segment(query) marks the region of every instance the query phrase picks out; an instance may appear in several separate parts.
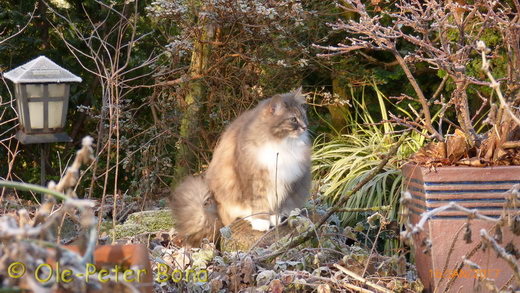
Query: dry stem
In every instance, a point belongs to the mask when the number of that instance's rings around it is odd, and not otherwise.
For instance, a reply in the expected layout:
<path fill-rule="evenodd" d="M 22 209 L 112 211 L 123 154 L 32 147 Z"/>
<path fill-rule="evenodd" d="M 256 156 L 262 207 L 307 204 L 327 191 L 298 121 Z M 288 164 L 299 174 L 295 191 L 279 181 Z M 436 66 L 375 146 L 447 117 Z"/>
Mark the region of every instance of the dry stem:
<path fill-rule="evenodd" d="M 501 104 L 501 108 L 504 108 L 514 121 L 520 126 L 520 118 L 511 110 L 511 106 L 507 103 L 504 97 L 500 88 L 500 83 L 496 81 L 496 80 L 492 74 L 489 69 L 490 65 L 487 59 L 486 52 L 488 49 L 483 41 L 479 41 L 477 44 L 477 48 L 480 50 L 482 58 L 482 69 L 486 74 L 491 82 L 490 87 L 496 92 Z"/>
<path fill-rule="evenodd" d="M 506 252 L 506 250 L 497 243 L 488 233 L 485 229 L 481 229 L 480 231 L 480 235 L 484 243 L 489 245 L 496 252 L 498 256 L 506 261 L 511 268 L 516 279 L 519 284 L 520 282 L 520 267 L 515 258 L 515 257 L 510 254 Z"/>
<path fill-rule="evenodd" d="M 392 293 L 392 291 L 385 288 L 370 281 L 369 281 L 355 273 L 337 264 L 334 264 L 334 268 L 335 267 L 344 273 L 368 286 L 373 288 L 380 292 L 388 293 Z"/>

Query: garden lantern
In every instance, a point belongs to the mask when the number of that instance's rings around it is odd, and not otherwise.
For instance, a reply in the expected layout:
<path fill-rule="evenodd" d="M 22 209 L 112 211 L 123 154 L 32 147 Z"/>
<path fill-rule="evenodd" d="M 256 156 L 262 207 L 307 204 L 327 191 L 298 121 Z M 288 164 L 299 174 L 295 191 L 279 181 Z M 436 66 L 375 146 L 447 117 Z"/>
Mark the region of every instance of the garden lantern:
<path fill-rule="evenodd" d="M 23 144 L 62 142 L 69 142 L 73 140 L 62 130 L 64 129 L 68 106 L 70 83 L 75 82 L 81 82 L 82 79 L 63 68 L 44 56 L 39 57 L 4 74 L 4 77 L 12 81 L 15 87 L 15 94 L 20 125 L 20 130 L 16 133 L 16 138 Z"/>
<path fill-rule="evenodd" d="M 20 128 L 15 137 L 23 144 L 41 144 L 41 173 L 40 179 L 43 186 L 45 185 L 45 163 L 46 151 L 43 144 L 57 142 L 69 142 L 73 140 L 64 132 L 65 123 L 68 107 L 70 83 L 75 82 L 81 82 L 82 79 L 63 68 L 44 56 L 41 56 L 2 75 L 14 83 L 14 89 L 16 100 Z M 49 148 L 47 144 L 47 153 Z"/>

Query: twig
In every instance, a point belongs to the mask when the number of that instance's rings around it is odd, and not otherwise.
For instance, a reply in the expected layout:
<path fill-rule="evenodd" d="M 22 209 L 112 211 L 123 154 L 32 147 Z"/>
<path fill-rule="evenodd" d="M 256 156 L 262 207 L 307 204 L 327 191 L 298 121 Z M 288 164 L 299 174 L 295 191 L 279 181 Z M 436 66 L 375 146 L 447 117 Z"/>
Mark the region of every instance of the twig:
<path fill-rule="evenodd" d="M 480 235 L 484 243 L 490 245 L 495 251 L 498 255 L 500 257 L 506 261 L 511 268 L 515 277 L 518 283 L 519 281 L 520 283 L 520 267 L 516 260 L 511 254 L 507 253 L 505 249 L 498 244 L 488 233 L 485 229 L 481 229 L 480 231 Z"/>
<path fill-rule="evenodd" d="M 491 82 L 490 87 L 496 92 L 501 104 L 505 109 L 514 121 L 520 126 L 520 120 L 511 109 L 509 105 L 506 101 L 501 91 L 500 87 L 500 83 L 495 80 L 489 69 L 489 63 L 486 56 L 486 52 L 488 49 L 483 41 L 477 41 L 477 49 L 481 51 L 482 61 L 482 69 L 486 74 Z"/>
<path fill-rule="evenodd" d="M 477 280 L 483 284 L 486 289 L 490 292 L 494 292 L 499 293 L 497 292 L 502 292 L 497 288 L 495 280 L 488 278 L 485 277 L 485 274 L 478 274 L 477 276 Z M 468 259 L 463 259 L 463 263 L 472 269 L 479 271 L 483 269 L 476 263 Z"/>
<path fill-rule="evenodd" d="M 428 102 L 418 83 L 408 67 L 406 63 L 395 47 L 392 51 L 394 56 L 400 65 L 415 91 L 417 95 L 423 111 L 425 121 L 424 122 L 424 126 L 438 141 L 443 141 L 443 136 L 433 127 L 431 119 L 431 114 L 430 114 Z"/>
<path fill-rule="evenodd" d="M 360 287 L 349 283 L 343 283 L 342 285 L 348 288 L 349 289 L 353 290 L 357 292 L 366 293 L 373 293 L 375 292 L 367 289 L 365 289 Z"/>
<path fill-rule="evenodd" d="M 32 21 L 34 17 L 35 13 L 38 8 L 38 4 L 34 5 L 33 11 L 30 13 L 29 14 L 30 18 L 29 19 L 22 28 L 21 28 L 15 33 L 1 40 L 0 41 L 0 45 L 9 40 L 17 36 L 23 32 L 29 25 Z"/>
<path fill-rule="evenodd" d="M 165 87 L 173 86 L 193 81 L 200 79 L 204 77 L 204 74 L 195 74 L 191 76 L 186 75 L 182 75 L 182 76 L 176 79 L 162 82 L 151 85 L 140 85 L 137 87 L 144 88 Z"/>
<path fill-rule="evenodd" d="M 367 218 L 368 223 L 372 226 L 371 222 L 376 220 L 375 219 L 375 218 L 379 218 L 380 222 L 377 233 L 372 244 L 372 247 L 370 251 L 364 267 L 362 275 L 363 278 L 368 270 L 371 260 L 371 258 L 375 255 L 374 252 L 378 243 L 379 238 L 380 240 L 380 235 L 383 230 L 383 229 L 388 223 L 386 217 L 381 214 L 381 213 L 377 212 Z M 371 231 L 369 230 L 368 229 L 367 234 Z"/>
<path fill-rule="evenodd" d="M 400 65 L 399 64 L 397 60 L 389 62 L 387 62 L 381 61 L 367 54 L 362 51 L 358 51 L 357 53 L 366 58 L 369 62 L 379 65 L 381 65 L 386 68 L 392 67 L 398 65 Z"/>
<path fill-rule="evenodd" d="M 480 108 L 476 111 L 473 117 L 471 119 L 472 124 L 473 122 L 486 107 L 487 105 L 488 107 L 488 99 L 485 98 L 480 92 L 481 91 L 477 91 L 477 94 L 482 101 Z M 491 113 L 491 109 L 490 112 L 488 113 Z"/>
<path fill-rule="evenodd" d="M 500 289 L 501 292 L 505 291 L 508 286 L 509 286 L 514 278 L 513 274 L 508 280 L 508 281 L 504 283 Z"/>
<path fill-rule="evenodd" d="M 499 219 L 492 218 L 481 214 L 475 209 L 469 209 L 457 204 L 454 202 L 450 202 L 449 204 L 436 208 L 428 212 L 423 213 L 418 223 L 413 227 L 412 234 L 418 233 L 423 230 L 425 225 L 429 218 L 433 217 L 436 214 L 448 210 L 453 209 L 458 210 L 464 212 L 473 217 L 495 223 L 499 222 Z"/>
<path fill-rule="evenodd" d="M 337 212 L 356 212 L 381 211 L 387 211 L 391 210 L 392 207 L 388 205 L 384 206 L 375 207 L 359 208 L 342 208 L 337 210 Z"/>
<path fill-rule="evenodd" d="M 392 291 L 374 283 L 370 281 L 369 281 L 355 273 L 337 264 L 334 264 L 334 268 L 335 267 L 344 273 L 353 278 L 372 288 L 376 289 L 378 291 L 386 293 L 392 293 Z"/>
<path fill-rule="evenodd" d="M 507 141 L 502 144 L 502 148 L 505 149 L 507 149 L 520 148 L 520 141 Z"/>
<path fill-rule="evenodd" d="M 451 256 L 454 250 L 455 246 L 456 243 L 460 233 L 463 229 L 467 227 L 469 230 L 469 223 L 465 223 L 465 224 L 461 226 L 455 234 L 455 236 L 454 236 L 447 255 L 445 261 L 444 268 L 443 266 L 441 277 L 438 281 L 435 287 L 435 288 L 439 288 L 440 285 L 442 281 L 443 281 L 446 274 Z"/>
<path fill-rule="evenodd" d="M 465 255 L 463 256 L 462 260 L 459 261 L 457 266 L 454 269 L 454 271 L 461 271 L 465 264 L 464 259 L 470 259 L 482 246 L 482 241 L 479 241 L 479 243 L 475 245 L 471 251 Z M 447 283 L 445 288 L 443 292 L 444 293 L 450 292 L 451 287 L 456 280 L 458 280 L 458 278 L 450 278 Z"/>
<path fill-rule="evenodd" d="M 445 84 L 447 81 L 449 77 L 449 75 L 445 75 L 432 97 L 431 96 L 430 101 L 434 101 L 437 100 L 437 99 L 444 88 Z"/>

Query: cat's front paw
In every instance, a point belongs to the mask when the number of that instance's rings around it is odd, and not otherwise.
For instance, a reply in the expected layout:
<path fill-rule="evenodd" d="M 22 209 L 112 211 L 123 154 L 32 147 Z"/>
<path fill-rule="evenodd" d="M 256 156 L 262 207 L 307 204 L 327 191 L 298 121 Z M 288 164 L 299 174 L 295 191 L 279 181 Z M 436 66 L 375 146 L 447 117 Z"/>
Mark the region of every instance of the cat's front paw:
<path fill-rule="evenodd" d="M 280 224 L 281 220 L 281 217 L 278 215 L 270 215 L 270 223 L 272 226 L 276 226 Z"/>
<path fill-rule="evenodd" d="M 253 218 L 248 221 L 252 224 L 251 225 L 253 230 L 262 231 L 268 231 L 270 227 L 270 222 L 269 220 Z"/>

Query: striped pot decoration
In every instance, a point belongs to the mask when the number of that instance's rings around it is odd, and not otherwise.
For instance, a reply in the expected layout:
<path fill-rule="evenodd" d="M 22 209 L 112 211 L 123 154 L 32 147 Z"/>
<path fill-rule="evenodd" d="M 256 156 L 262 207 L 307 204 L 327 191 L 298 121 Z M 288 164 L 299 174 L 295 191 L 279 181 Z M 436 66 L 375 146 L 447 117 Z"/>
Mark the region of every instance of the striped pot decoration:
<path fill-rule="evenodd" d="M 480 245 L 480 229 L 487 229 L 490 235 L 495 235 L 494 224 L 485 220 L 475 219 L 470 220 L 471 237 L 472 241 L 467 244 L 464 238 L 465 232 L 465 225 L 468 221 L 468 214 L 460 210 L 449 209 L 436 214 L 427 221 L 423 231 L 414 236 L 416 264 L 419 276 L 428 292 L 443 292 L 448 286 L 448 292 L 488 292 L 485 286 L 480 286 L 477 279 L 482 277 L 494 279 L 498 289 L 512 281 L 512 271 L 505 261 L 497 257 L 496 253 L 490 249 L 484 250 L 475 248 Z M 506 213 L 504 206 L 509 192 L 515 184 L 520 184 L 520 166 L 506 166 L 481 168 L 469 167 L 441 167 L 430 169 L 409 163 L 403 167 L 404 181 L 404 190 L 409 192 L 412 197 L 411 201 L 407 206 L 408 214 L 413 225 L 417 224 L 423 213 L 448 204 L 454 202 L 461 206 L 477 211 L 481 214 L 498 219 L 502 215 Z M 509 228 L 502 228 L 503 237 L 501 246 L 505 247 L 510 242 L 520 250 L 520 237 L 513 235 Z M 464 257 L 473 250 L 477 251 L 468 259 L 480 266 L 479 270 L 464 265 L 461 270 L 456 270 Z M 507 212 L 519 215 L 519 209 Z M 429 245 L 427 240 L 431 240 L 431 248 L 427 249 Z"/>

